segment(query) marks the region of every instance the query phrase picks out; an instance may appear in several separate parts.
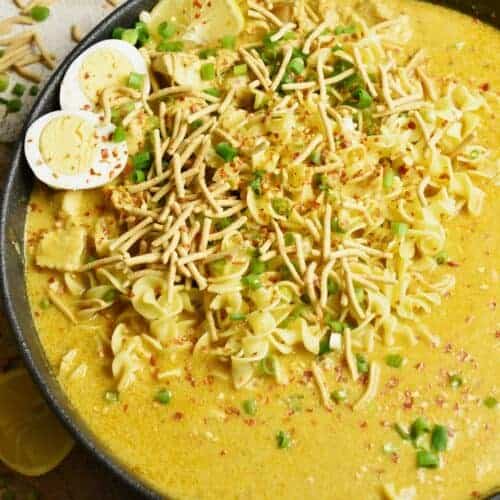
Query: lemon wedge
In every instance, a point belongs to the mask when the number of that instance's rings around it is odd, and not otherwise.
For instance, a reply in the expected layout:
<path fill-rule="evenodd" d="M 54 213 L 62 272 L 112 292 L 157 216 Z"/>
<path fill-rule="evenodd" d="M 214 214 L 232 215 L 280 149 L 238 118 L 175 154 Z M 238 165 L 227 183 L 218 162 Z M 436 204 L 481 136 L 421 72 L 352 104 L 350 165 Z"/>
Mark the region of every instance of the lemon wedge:
<path fill-rule="evenodd" d="M 171 38 L 175 38 L 201 45 L 206 44 L 213 44 L 225 36 L 238 35 L 244 28 L 245 20 L 238 3 L 234 0 L 161 0 L 151 12 L 151 19 L 149 23 L 149 31 L 158 38 L 158 28 L 162 22 L 172 23 L 175 27 L 177 33 Z"/>
<path fill-rule="evenodd" d="M 68 433 L 48 408 L 26 370 L 22 368 L 7 373 L 0 376 L 0 459 L 9 467 L 19 473 L 28 476 L 40 476 L 55 468 L 66 456 L 72 448 L 74 443 Z"/>

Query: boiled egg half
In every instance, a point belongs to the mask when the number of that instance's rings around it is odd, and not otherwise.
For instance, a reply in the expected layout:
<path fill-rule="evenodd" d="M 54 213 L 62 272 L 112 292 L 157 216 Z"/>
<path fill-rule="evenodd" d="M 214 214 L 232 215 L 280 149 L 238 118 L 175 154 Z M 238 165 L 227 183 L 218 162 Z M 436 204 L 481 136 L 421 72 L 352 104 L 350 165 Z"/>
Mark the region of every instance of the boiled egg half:
<path fill-rule="evenodd" d="M 100 97 L 104 89 L 115 86 L 120 87 L 127 86 L 131 74 L 139 75 L 143 84 L 142 89 L 135 89 L 149 93 L 150 87 L 147 65 L 140 52 L 135 47 L 128 43 L 120 40 L 110 39 L 97 43 L 82 53 L 70 66 L 66 73 L 60 88 L 60 105 L 63 110 L 88 111 L 94 111 L 99 105 Z"/>
<path fill-rule="evenodd" d="M 126 141 L 115 142 L 118 138 L 114 137 L 115 125 L 104 125 L 99 116 L 93 113 L 81 111 L 62 111 L 51 112 L 41 117 L 30 126 L 25 138 L 25 156 L 36 177 L 45 184 L 57 189 L 76 190 L 97 188 L 110 182 L 122 172 L 128 161 L 128 150 Z"/>

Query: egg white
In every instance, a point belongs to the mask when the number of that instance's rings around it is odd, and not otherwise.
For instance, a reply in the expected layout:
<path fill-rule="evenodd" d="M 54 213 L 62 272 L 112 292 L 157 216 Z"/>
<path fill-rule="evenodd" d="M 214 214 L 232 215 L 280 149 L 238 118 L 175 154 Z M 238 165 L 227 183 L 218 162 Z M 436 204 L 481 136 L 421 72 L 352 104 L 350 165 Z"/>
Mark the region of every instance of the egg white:
<path fill-rule="evenodd" d="M 81 111 L 55 111 L 42 116 L 31 125 L 26 135 L 24 145 L 25 155 L 29 165 L 36 177 L 41 181 L 49 186 L 57 189 L 72 190 L 80 190 L 97 188 L 110 182 L 118 176 L 126 166 L 128 158 L 128 149 L 126 141 L 114 143 L 110 138 L 116 127 L 112 124 L 103 125 L 99 116 L 93 113 Z M 89 166 L 89 170 L 81 173 L 72 175 L 56 174 L 45 161 L 40 150 L 40 137 L 45 127 L 55 118 L 73 116 L 81 118 L 91 124 L 95 129 L 98 139 L 97 153 L 94 164 Z"/>
<path fill-rule="evenodd" d="M 95 105 L 85 94 L 80 83 L 80 72 L 82 64 L 91 53 L 97 50 L 107 49 L 118 52 L 125 57 L 132 67 L 134 72 L 145 75 L 144 84 L 145 88 L 145 92 L 149 93 L 150 87 L 147 64 L 138 50 L 129 43 L 120 40 L 111 39 L 100 42 L 94 45 L 81 54 L 70 66 L 65 75 L 60 88 L 60 105 L 63 110 L 86 111 L 94 111 Z"/>

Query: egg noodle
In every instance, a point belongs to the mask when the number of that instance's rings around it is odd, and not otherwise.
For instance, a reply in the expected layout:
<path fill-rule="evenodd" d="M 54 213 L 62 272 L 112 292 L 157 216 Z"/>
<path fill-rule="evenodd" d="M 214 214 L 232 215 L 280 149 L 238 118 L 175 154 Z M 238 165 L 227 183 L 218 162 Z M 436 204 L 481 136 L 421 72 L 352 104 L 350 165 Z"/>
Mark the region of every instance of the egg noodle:
<path fill-rule="evenodd" d="M 402 16 L 369 26 L 354 11 L 313 10 L 305 1 L 294 2 L 283 20 L 263 4 L 250 1 L 245 31 L 234 41 L 227 37 L 216 47 L 190 47 L 174 40 L 150 41 L 139 50 L 148 64 L 151 93 L 120 86 L 104 89 L 99 102 L 106 122 L 112 121 L 128 133 L 131 157 L 129 171 L 104 189 L 108 210 L 91 230 L 78 225 L 46 234 L 37 251 L 37 264 L 62 271 L 63 283 L 52 285 L 50 299 L 73 322 L 84 323 L 113 310 L 114 330 L 109 341 L 113 375 L 121 392 L 147 373 L 160 380 L 179 373 L 178 364 L 163 372 L 151 360 L 184 349 L 215 374 L 230 371 L 235 388 L 253 386 L 264 373 L 286 385 L 294 353 L 305 350 L 311 354 L 312 372 L 326 407 L 331 403 L 321 363 L 330 356 L 343 356 L 354 379 L 368 371 L 368 386 L 355 407 L 365 405 L 376 396 L 381 366 L 368 360 L 377 342 L 387 346 L 414 344 L 420 337 L 436 343 L 439 339 L 422 324 L 420 316 L 433 310 L 454 287 L 454 276 L 439 266 L 447 262 L 445 222 L 464 212 L 479 215 L 484 193 L 473 184 L 470 176 L 478 173 L 489 152 L 474 141 L 485 100 L 451 79 L 437 82 L 426 73 L 424 52 L 409 54 L 405 47 L 411 36 L 408 17 Z M 80 250 L 87 236 L 91 242 L 88 262 L 62 268 L 50 261 L 59 248 Z M 71 300 L 61 293 L 64 287 L 72 294 Z"/>

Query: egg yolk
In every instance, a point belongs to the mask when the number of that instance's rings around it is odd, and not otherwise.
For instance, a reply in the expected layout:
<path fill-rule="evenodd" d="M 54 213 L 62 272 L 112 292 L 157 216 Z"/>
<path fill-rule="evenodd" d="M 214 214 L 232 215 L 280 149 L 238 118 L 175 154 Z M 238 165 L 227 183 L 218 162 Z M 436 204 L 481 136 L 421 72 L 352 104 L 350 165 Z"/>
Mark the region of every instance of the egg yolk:
<path fill-rule="evenodd" d="M 76 175 L 90 170 L 95 162 L 97 154 L 97 144 L 95 130 L 94 126 L 82 118 L 75 116 L 65 116 L 56 118 L 48 123 L 43 130 L 40 136 L 39 148 L 45 162 L 55 174 L 64 175 Z"/>
<path fill-rule="evenodd" d="M 100 49 L 91 53 L 86 57 L 81 65 L 79 79 L 81 88 L 88 99 L 96 105 L 102 92 L 106 88 L 112 86 L 124 86 L 130 74 L 133 70 L 132 66 L 125 56 L 116 50 Z"/>

